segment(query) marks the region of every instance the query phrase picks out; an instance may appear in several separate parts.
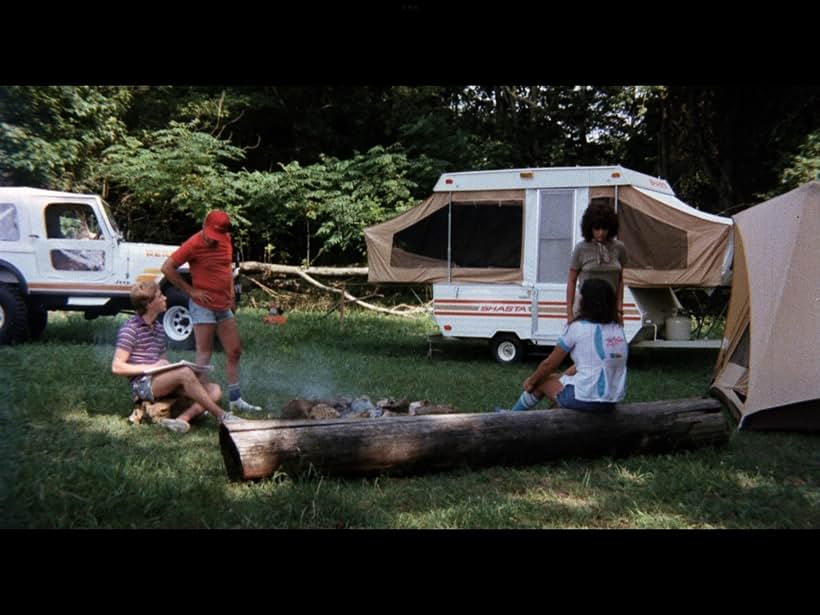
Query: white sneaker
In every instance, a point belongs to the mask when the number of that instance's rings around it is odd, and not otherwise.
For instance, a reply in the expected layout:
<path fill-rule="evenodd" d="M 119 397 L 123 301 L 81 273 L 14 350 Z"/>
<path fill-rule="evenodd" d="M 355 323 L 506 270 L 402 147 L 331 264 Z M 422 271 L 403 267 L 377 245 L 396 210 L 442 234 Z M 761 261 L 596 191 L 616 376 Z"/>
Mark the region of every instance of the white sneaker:
<path fill-rule="evenodd" d="M 225 412 L 221 418 L 220 422 L 222 423 L 237 422 L 241 422 L 245 420 L 240 417 L 235 415 L 231 412 Z"/>
<path fill-rule="evenodd" d="M 184 420 L 180 419 L 164 418 L 159 421 L 162 426 L 168 429 L 177 433 L 187 433 L 190 429 L 190 424 Z"/>
<path fill-rule="evenodd" d="M 229 403 L 229 407 L 232 412 L 258 412 L 263 411 L 261 407 L 250 404 L 241 398 L 238 399 Z"/>

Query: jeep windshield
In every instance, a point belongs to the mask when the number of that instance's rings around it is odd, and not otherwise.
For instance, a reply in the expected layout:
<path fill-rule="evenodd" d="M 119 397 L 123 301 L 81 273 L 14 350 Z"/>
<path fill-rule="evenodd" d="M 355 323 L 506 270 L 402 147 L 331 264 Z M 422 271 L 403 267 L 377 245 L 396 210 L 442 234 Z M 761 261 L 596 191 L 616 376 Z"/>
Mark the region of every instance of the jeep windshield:
<path fill-rule="evenodd" d="M 104 199 L 100 198 L 101 203 L 106 217 L 114 233 L 114 235 L 121 239 L 122 239 L 122 234 L 120 230 L 117 225 L 116 221 L 112 214 L 110 206 Z"/>

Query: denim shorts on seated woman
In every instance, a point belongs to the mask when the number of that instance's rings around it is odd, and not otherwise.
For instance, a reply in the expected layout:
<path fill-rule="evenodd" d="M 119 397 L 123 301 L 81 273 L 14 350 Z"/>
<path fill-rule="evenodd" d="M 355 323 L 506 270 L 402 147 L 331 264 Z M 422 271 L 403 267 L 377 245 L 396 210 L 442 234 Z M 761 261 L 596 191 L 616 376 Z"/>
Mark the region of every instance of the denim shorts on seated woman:
<path fill-rule="evenodd" d="M 132 401 L 136 403 L 140 401 L 154 401 L 154 397 L 151 385 L 152 379 L 152 375 L 142 375 L 131 380 Z"/>
<path fill-rule="evenodd" d="M 230 318 L 234 317 L 233 313 L 230 309 L 226 310 L 217 310 L 215 311 L 199 305 L 191 299 L 189 299 L 189 310 L 193 325 L 202 324 L 214 324 Z"/>
<path fill-rule="evenodd" d="M 574 389 L 574 385 L 568 384 L 558 393 L 557 400 L 560 407 L 578 411 L 593 412 L 609 412 L 614 410 L 615 404 L 610 402 L 592 402 L 575 399 Z"/>

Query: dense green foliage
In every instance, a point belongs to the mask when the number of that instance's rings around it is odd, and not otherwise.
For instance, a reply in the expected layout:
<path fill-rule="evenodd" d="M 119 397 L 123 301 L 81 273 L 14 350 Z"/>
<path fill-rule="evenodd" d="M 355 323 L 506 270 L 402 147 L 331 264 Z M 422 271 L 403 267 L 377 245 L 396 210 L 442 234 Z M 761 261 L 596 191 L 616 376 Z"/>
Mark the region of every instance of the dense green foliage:
<path fill-rule="evenodd" d="M 96 192 L 108 199 L 128 239 L 177 243 L 196 229 L 205 210 L 218 206 L 232 213 L 245 258 L 289 263 L 348 264 L 363 261 L 362 227 L 392 216 L 428 194 L 441 172 L 499 168 L 617 164 L 667 178 L 684 200 L 708 212 L 734 212 L 815 177 L 820 167 L 817 136 L 820 125 L 820 88 L 809 86 L 680 87 L 670 86 L 270 86 L 266 87 L 118 86 L 0 86 L 0 180 L 1 184 Z"/>
<path fill-rule="evenodd" d="M 132 96 L 127 88 L 79 86 L 81 87 L 59 86 L 37 87 L 5 86 L 0 89 L 0 179 L 3 185 L 22 185 L 70 191 L 99 191 L 99 185 L 93 185 L 99 169 L 99 159 L 104 149 L 127 136 L 127 130 L 123 117 Z"/>
<path fill-rule="evenodd" d="M 785 188 L 794 188 L 808 181 L 820 179 L 820 131 L 815 131 L 807 136 L 805 140 L 800 146 L 796 154 L 792 157 L 781 176 L 781 186 Z"/>
<path fill-rule="evenodd" d="M 130 409 L 126 381 L 109 373 L 116 327 L 124 317 L 85 321 L 81 315 L 55 316 L 42 342 L 0 348 L 0 527 L 35 528 L 579 528 L 816 528 L 820 522 L 820 485 L 817 465 L 818 441 L 813 435 L 733 432 L 728 446 L 674 454 L 564 460 L 540 465 L 459 470 L 401 478 L 340 479 L 279 474 L 257 482 L 229 483 L 220 452 L 216 422 L 207 418 L 197 421 L 187 435 L 174 434 L 156 425 L 129 426 L 126 419 Z M 324 319 L 322 312 L 291 312 L 287 326 L 274 328 L 261 323 L 261 310 L 242 309 L 238 317 L 243 336 L 243 395 L 276 416 L 283 403 L 295 397 L 389 396 L 449 403 L 460 411 L 479 412 L 513 401 L 537 357 L 515 366 L 501 366 L 489 359 L 486 345 L 456 345 L 428 361 L 425 334 L 433 330 L 431 321 L 390 318 L 350 310 L 341 329 L 336 315 Z M 631 355 L 628 395 L 630 401 L 698 396 L 708 385 L 715 359 L 714 351 L 660 352 Z M 215 380 L 224 384 L 224 356 L 215 354 Z M 193 358 L 189 351 L 171 353 L 171 358 Z"/>

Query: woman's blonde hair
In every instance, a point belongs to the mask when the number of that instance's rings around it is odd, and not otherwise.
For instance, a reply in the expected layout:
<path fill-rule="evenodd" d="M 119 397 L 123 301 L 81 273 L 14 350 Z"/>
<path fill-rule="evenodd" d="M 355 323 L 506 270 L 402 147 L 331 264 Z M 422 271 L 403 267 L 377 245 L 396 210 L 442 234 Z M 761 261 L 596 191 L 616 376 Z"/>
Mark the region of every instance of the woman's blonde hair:
<path fill-rule="evenodd" d="M 152 280 L 138 282 L 132 286 L 129 293 L 131 302 L 137 313 L 141 315 L 147 311 L 148 304 L 156 297 L 159 290 L 158 284 Z"/>

